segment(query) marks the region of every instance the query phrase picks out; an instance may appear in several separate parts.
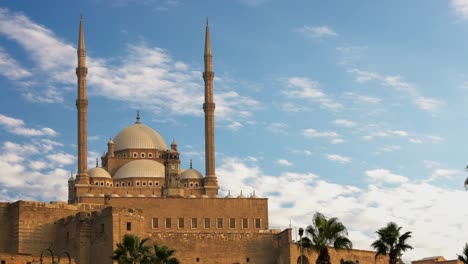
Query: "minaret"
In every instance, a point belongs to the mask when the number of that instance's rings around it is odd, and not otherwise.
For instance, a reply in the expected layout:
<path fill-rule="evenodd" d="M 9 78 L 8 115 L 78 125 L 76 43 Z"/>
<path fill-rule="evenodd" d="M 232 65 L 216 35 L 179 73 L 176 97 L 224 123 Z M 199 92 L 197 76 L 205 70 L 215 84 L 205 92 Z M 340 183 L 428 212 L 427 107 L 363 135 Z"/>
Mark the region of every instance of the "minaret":
<path fill-rule="evenodd" d="M 88 70 L 86 66 L 86 55 L 84 35 L 82 17 L 82 15 L 80 18 L 78 48 L 77 52 L 78 60 L 78 65 L 76 69 L 77 81 L 77 97 L 76 104 L 78 116 L 77 124 L 78 122 L 78 172 L 76 176 L 76 184 L 89 184 L 89 177 L 87 173 L 87 111 L 88 101 L 86 95 L 86 78 Z"/>
<path fill-rule="evenodd" d="M 215 104 L 213 100 L 213 85 L 214 73 L 212 70 L 212 56 L 208 18 L 206 24 L 204 59 L 204 67 L 203 78 L 205 83 L 204 96 L 204 103 L 203 105 L 205 121 L 205 162 L 206 176 L 204 181 L 205 191 L 207 195 L 216 195 L 219 189 L 215 172 L 215 155 L 214 132 L 214 118 Z"/>

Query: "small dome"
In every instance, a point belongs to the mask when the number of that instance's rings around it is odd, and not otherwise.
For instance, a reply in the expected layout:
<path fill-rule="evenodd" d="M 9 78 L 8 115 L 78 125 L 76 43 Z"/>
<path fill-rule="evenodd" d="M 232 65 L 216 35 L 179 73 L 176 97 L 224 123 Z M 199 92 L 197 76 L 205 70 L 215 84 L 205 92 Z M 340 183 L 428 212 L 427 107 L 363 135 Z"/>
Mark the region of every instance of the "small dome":
<path fill-rule="evenodd" d="M 205 194 L 204 194 L 199 197 L 203 198 L 209 198 L 209 196 Z"/>
<path fill-rule="evenodd" d="M 242 193 L 236 198 L 246 198 L 246 195 L 245 197 Z"/>
<path fill-rule="evenodd" d="M 68 180 L 68 182 L 74 182 L 75 180 L 75 178 L 73 176 L 72 174 Z"/>
<path fill-rule="evenodd" d="M 142 194 L 138 194 L 137 197 L 144 197 L 146 196 Z"/>
<path fill-rule="evenodd" d="M 153 198 L 157 197 L 157 195 L 153 194 L 149 196 Z"/>
<path fill-rule="evenodd" d="M 88 174 L 90 178 L 107 178 L 111 179 L 111 175 L 104 169 L 100 167 L 95 167 L 88 170 Z"/>
<path fill-rule="evenodd" d="M 133 197 L 133 195 L 127 193 L 127 194 L 124 195 L 124 197 Z"/>
<path fill-rule="evenodd" d="M 126 164 L 119 169 L 114 175 L 114 179 L 121 179 L 138 177 L 165 178 L 165 170 L 164 166 L 160 163 L 153 160 L 135 160 Z"/>
<path fill-rule="evenodd" d="M 191 194 L 187 197 L 190 198 L 196 198 L 196 196 L 192 194 Z"/>
<path fill-rule="evenodd" d="M 224 197 L 230 199 L 232 198 L 236 198 L 235 197 L 231 195 L 230 191 L 227 193 L 229 194 Z"/>
<path fill-rule="evenodd" d="M 203 179 L 203 176 L 198 170 L 194 169 L 186 169 L 181 175 L 181 179 Z"/>
<path fill-rule="evenodd" d="M 114 193 L 115 194 L 111 194 L 110 197 L 121 197 L 119 195 Z"/>
<path fill-rule="evenodd" d="M 105 194 L 101 193 L 102 194 L 98 194 L 98 197 L 105 197 Z"/>
<path fill-rule="evenodd" d="M 153 129 L 145 125 L 136 123 L 131 125 L 124 129 L 119 132 L 114 139 L 115 151 L 127 149 L 153 149 L 168 150 L 167 146 L 163 138 Z"/>
<path fill-rule="evenodd" d="M 95 196 L 91 193 L 85 193 L 84 196 L 87 197 L 93 197 Z"/>
<path fill-rule="evenodd" d="M 212 197 L 214 198 L 223 198 L 218 194 L 217 194 Z"/>

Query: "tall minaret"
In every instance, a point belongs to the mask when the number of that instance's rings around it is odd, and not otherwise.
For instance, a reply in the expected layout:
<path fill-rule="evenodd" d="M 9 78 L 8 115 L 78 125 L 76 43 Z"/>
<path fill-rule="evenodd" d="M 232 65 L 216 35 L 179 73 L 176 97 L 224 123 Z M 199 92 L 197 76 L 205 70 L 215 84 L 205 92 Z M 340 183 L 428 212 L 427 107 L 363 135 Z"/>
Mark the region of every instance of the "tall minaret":
<path fill-rule="evenodd" d="M 207 18 L 206 25 L 204 59 L 204 68 L 203 77 L 205 84 L 204 94 L 205 100 L 203 105 L 205 120 L 205 147 L 206 177 L 204 183 L 206 195 L 216 195 L 218 190 L 217 178 L 215 172 L 215 155 L 214 132 L 214 118 L 215 104 L 213 100 L 213 85 L 214 73 L 212 70 L 212 53 L 211 48 L 209 27 Z"/>
<path fill-rule="evenodd" d="M 76 104 L 78 116 L 78 121 L 77 119 L 78 127 L 78 171 L 76 177 L 76 184 L 89 184 L 89 177 L 87 173 L 87 111 L 88 101 L 86 95 L 86 78 L 88 70 L 86 66 L 86 55 L 82 15 L 80 18 L 78 48 L 77 52 L 78 60 L 78 65 L 76 69 L 77 81 L 77 97 Z"/>

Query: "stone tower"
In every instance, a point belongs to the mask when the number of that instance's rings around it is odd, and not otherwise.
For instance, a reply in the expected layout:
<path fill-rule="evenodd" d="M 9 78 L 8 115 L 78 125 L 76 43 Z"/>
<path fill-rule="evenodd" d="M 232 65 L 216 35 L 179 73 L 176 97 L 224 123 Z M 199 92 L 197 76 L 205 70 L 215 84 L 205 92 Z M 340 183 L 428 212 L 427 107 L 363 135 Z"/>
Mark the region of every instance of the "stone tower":
<path fill-rule="evenodd" d="M 203 77 L 205 85 L 204 94 L 204 103 L 203 105 L 205 121 L 205 162 L 206 176 L 204 181 L 205 193 L 206 194 L 211 196 L 217 194 L 219 188 L 217 182 L 217 178 L 215 172 L 215 160 L 214 127 L 214 118 L 215 104 L 213 98 L 213 85 L 214 73 L 212 70 L 212 56 L 208 18 L 206 24 L 204 59 L 204 68 Z"/>
<path fill-rule="evenodd" d="M 87 110 L 88 102 L 86 94 L 86 78 L 88 70 L 86 66 L 86 55 L 84 35 L 82 16 L 80 18 L 79 31 L 78 48 L 77 52 L 78 60 L 78 64 L 76 69 L 77 81 L 77 96 L 76 105 L 77 109 L 78 137 L 78 171 L 76 175 L 76 184 L 89 184 L 89 177 L 87 171 Z"/>

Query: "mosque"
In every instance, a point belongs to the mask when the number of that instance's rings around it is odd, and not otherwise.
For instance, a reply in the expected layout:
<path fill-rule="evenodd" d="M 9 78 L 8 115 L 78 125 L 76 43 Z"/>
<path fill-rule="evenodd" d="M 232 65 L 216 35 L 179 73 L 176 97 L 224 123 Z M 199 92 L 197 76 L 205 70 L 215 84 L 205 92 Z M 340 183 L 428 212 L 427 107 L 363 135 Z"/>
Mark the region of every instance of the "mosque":
<path fill-rule="evenodd" d="M 176 141 L 172 141 L 169 147 L 157 131 L 144 124 L 138 114 L 134 123 L 123 129 L 107 143 L 107 151 L 101 158 L 101 167 L 96 161 L 96 167 L 87 169 L 87 113 L 86 78 L 88 71 L 86 64 L 86 54 L 83 22 L 81 18 L 79 28 L 77 78 L 77 144 L 78 148 L 77 173 L 68 180 L 68 202 L 55 202 L 47 203 L 34 201 L 0 202 L 0 264 L 15 264 L 46 263 L 50 263 L 58 256 L 70 256 L 73 263 L 86 264 L 113 264 L 110 256 L 125 234 L 133 234 L 161 244 L 165 244 L 176 250 L 176 257 L 183 263 L 231 264 L 250 263 L 262 264 L 305 263 L 314 262 L 317 256 L 313 251 L 305 251 L 302 258 L 291 228 L 281 230 L 269 229 L 268 199 L 250 195 L 228 196 L 222 197 L 217 193 L 219 189 L 215 167 L 215 149 L 213 83 L 212 53 L 209 26 L 207 21 L 205 32 L 204 65 L 203 78 L 204 82 L 205 174 L 193 168 L 184 169 L 180 168 L 180 155 Z M 330 250 L 332 264 L 350 260 L 365 263 L 379 264 L 389 262 L 384 258 L 374 259 L 375 251 L 353 250 L 340 251 Z"/>

